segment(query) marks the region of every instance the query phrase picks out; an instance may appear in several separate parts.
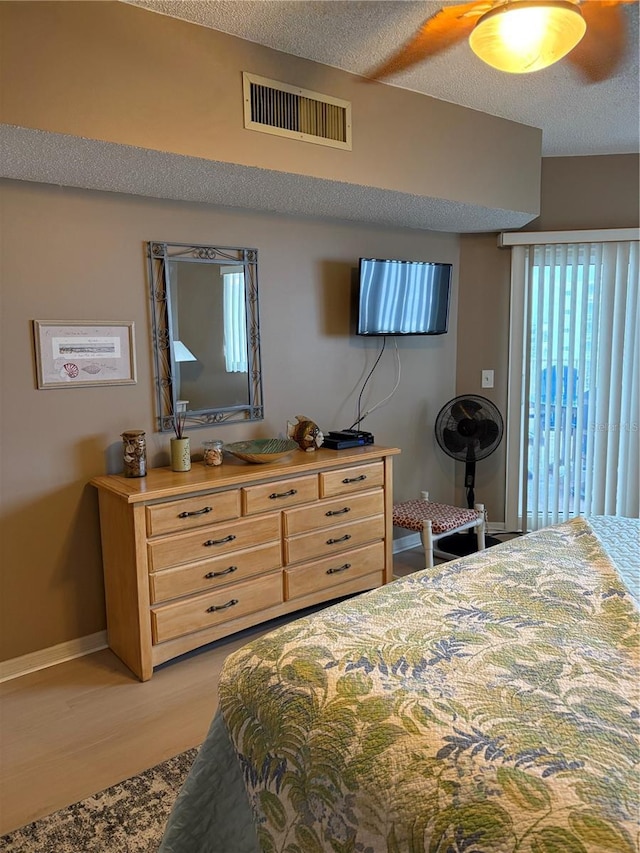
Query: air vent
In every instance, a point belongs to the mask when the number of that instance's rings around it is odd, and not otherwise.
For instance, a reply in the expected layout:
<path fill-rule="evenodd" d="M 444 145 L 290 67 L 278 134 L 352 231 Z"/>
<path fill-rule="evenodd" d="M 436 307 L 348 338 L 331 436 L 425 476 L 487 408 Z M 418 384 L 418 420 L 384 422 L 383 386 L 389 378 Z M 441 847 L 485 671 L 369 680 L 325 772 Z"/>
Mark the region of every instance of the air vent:
<path fill-rule="evenodd" d="M 244 110 L 245 128 L 337 148 L 351 150 L 351 104 L 347 101 L 243 72 Z"/>

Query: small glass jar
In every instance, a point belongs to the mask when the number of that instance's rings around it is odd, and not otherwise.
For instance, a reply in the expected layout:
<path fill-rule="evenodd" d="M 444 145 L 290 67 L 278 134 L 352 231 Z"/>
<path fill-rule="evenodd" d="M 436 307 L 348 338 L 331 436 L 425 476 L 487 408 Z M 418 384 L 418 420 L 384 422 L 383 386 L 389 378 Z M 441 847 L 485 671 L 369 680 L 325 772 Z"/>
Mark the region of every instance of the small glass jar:
<path fill-rule="evenodd" d="M 123 447 L 124 477 L 135 478 L 146 476 L 147 471 L 146 454 L 146 443 L 145 432 L 141 430 L 129 430 L 122 433 Z"/>
<path fill-rule="evenodd" d="M 208 440 L 203 442 L 203 464 L 208 467 L 221 465 L 223 460 L 223 440 Z"/>

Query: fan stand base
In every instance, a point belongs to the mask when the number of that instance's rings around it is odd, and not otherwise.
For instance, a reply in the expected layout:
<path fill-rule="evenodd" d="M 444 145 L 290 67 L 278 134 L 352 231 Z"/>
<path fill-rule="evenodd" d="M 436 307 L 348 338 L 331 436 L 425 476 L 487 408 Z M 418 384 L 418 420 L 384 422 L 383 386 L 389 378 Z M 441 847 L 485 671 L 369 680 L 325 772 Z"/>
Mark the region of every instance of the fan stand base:
<path fill-rule="evenodd" d="M 478 551 L 476 534 L 471 531 L 468 533 L 462 533 L 454 534 L 439 539 L 435 545 L 436 550 L 456 555 L 462 557 L 474 553 Z M 496 545 L 501 544 L 501 540 L 490 536 L 485 536 L 485 549 Z"/>

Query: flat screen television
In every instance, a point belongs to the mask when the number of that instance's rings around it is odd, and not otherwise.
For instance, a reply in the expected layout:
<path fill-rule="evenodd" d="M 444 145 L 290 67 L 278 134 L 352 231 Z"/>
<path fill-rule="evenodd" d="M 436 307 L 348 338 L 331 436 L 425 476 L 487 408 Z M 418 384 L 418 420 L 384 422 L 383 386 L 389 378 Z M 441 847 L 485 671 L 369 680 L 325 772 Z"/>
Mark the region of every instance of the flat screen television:
<path fill-rule="evenodd" d="M 361 258 L 359 264 L 359 288 L 356 330 L 358 335 L 439 335 L 447 332 L 450 295 L 452 264 L 425 262 Z"/>

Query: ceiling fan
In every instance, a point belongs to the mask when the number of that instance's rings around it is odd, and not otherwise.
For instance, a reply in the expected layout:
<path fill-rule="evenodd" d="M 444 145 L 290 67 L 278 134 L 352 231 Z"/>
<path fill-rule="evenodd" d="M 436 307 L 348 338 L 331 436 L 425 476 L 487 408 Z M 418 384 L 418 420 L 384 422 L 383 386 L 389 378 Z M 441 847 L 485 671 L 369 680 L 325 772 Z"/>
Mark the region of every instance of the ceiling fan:
<path fill-rule="evenodd" d="M 373 79 L 381 79 L 405 70 L 446 50 L 468 37 L 472 51 L 484 61 L 498 70 L 514 73 L 527 73 L 547 67 L 565 56 L 579 74 L 589 83 L 599 82 L 613 75 L 624 55 L 626 43 L 626 21 L 621 6 L 638 0 L 492 0 L 478 0 L 468 3 L 452 5 L 445 4 L 441 10 L 429 17 L 413 37 L 396 52 L 367 75 Z"/>

